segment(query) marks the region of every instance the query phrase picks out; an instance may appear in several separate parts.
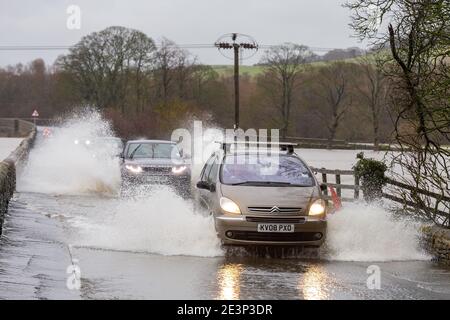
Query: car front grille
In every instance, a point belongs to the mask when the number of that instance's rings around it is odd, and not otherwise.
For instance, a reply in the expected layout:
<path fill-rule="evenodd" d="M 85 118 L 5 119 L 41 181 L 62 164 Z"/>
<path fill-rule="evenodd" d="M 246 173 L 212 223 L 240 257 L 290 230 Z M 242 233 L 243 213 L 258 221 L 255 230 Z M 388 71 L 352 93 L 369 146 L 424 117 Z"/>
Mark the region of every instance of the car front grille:
<path fill-rule="evenodd" d="M 170 174 L 172 169 L 171 167 L 143 167 L 143 171 L 150 174 Z"/>
<path fill-rule="evenodd" d="M 266 214 L 299 214 L 303 208 L 299 207 L 290 207 L 266 206 L 262 207 L 258 206 L 259 207 L 248 207 L 249 212 L 259 213 Z"/>
<path fill-rule="evenodd" d="M 258 217 L 248 216 L 247 215 L 246 220 L 250 222 L 269 223 L 289 223 L 300 224 L 305 223 L 305 218 L 301 217 L 302 218 L 294 218 L 274 217 Z"/>
<path fill-rule="evenodd" d="M 285 242 L 299 242 L 316 241 L 320 239 L 315 238 L 316 232 L 305 232 L 283 233 L 262 233 L 254 231 L 239 231 L 229 230 L 234 234 L 231 238 L 235 240 L 256 241 L 262 241 Z"/>

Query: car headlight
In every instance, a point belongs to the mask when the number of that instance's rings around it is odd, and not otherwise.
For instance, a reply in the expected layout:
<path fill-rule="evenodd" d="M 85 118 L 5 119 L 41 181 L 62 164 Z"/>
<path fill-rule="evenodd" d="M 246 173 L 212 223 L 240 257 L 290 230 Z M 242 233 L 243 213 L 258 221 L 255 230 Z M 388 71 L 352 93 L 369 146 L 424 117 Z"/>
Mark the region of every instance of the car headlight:
<path fill-rule="evenodd" d="M 90 140 L 86 140 L 85 143 L 86 145 L 90 145 L 91 143 L 91 141 Z"/>
<path fill-rule="evenodd" d="M 188 168 L 185 166 L 179 166 L 175 167 L 172 167 L 172 173 L 177 174 L 179 174 L 185 171 Z"/>
<path fill-rule="evenodd" d="M 74 144 L 79 144 L 79 140 L 74 140 Z"/>
<path fill-rule="evenodd" d="M 220 206 L 222 209 L 223 210 L 227 212 L 237 214 L 241 214 L 240 208 L 239 207 L 235 202 L 230 199 L 223 197 L 221 197 L 220 200 Z"/>
<path fill-rule="evenodd" d="M 309 213 L 308 213 L 310 216 L 321 215 L 325 213 L 326 209 L 325 202 L 321 199 L 316 199 L 311 205 L 309 209 Z"/>
<path fill-rule="evenodd" d="M 142 167 L 138 166 L 130 165 L 126 165 L 125 168 L 133 173 L 141 173 L 143 171 Z"/>

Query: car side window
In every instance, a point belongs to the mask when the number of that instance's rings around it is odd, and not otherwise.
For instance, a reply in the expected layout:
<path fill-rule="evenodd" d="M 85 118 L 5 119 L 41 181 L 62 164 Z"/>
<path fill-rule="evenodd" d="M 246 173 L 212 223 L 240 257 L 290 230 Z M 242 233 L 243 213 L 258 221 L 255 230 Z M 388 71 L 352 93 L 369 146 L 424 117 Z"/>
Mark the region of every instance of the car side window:
<path fill-rule="evenodd" d="M 207 160 L 207 161 L 203 169 L 200 181 L 207 181 L 207 179 L 209 175 L 212 165 L 212 164 L 214 160 L 214 155 Z"/>
<path fill-rule="evenodd" d="M 215 184 L 217 181 L 217 175 L 219 166 L 218 163 L 217 158 L 214 158 L 214 159 L 212 163 L 210 171 L 207 177 L 207 182 L 213 184 Z"/>

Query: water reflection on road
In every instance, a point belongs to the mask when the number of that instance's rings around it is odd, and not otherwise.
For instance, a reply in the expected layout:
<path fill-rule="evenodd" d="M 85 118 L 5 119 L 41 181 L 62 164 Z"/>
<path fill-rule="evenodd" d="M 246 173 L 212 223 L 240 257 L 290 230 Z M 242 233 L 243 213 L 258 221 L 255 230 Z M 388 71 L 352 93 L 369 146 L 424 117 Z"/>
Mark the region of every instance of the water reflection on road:
<path fill-rule="evenodd" d="M 242 265 L 233 263 L 226 263 L 219 268 L 217 274 L 217 281 L 219 288 L 219 294 L 216 298 L 223 300 L 238 300 L 240 297 L 240 280 L 243 269 Z"/>
<path fill-rule="evenodd" d="M 258 273 L 252 274 L 247 274 L 244 281 L 249 281 L 251 277 L 253 284 L 249 287 L 247 283 L 241 283 L 243 277 L 243 273 L 248 273 L 246 266 L 240 263 L 233 263 L 227 262 L 218 269 L 217 276 L 217 283 L 219 287 L 217 299 L 226 300 L 234 300 L 251 297 L 257 298 L 257 291 L 261 290 L 260 294 L 275 295 L 275 291 L 286 290 L 286 296 L 277 298 L 316 300 L 321 300 L 329 298 L 327 283 L 329 279 L 323 267 L 319 265 L 303 266 L 299 266 L 299 272 L 291 271 L 292 279 L 280 279 L 274 282 L 268 281 L 268 277 Z M 287 282 L 292 280 L 292 290 L 293 295 L 289 295 L 291 284 Z M 243 294 L 241 297 L 241 286 L 243 289 Z M 283 269 L 278 271 L 283 273 Z M 271 272 L 277 272 L 276 269 Z"/>
<path fill-rule="evenodd" d="M 329 298 L 328 291 L 326 284 L 328 280 L 327 275 L 322 266 L 316 266 L 309 266 L 302 279 L 299 279 L 298 287 L 299 289 L 299 296 L 307 300 L 321 300 Z"/>

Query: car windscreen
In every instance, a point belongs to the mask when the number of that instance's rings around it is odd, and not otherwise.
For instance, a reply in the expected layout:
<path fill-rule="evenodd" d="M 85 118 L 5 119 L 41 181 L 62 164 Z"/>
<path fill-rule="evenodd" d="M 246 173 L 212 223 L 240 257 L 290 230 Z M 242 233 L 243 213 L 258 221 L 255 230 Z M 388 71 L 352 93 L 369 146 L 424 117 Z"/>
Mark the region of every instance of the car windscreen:
<path fill-rule="evenodd" d="M 127 149 L 126 158 L 160 158 L 169 159 L 173 156 L 179 158 L 179 152 L 175 144 L 165 143 L 130 143 Z"/>
<path fill-rule="evenodd" d="M 221 168 L 221 179 L 222 183 L 232 185 L 272 185 L 311 186 L 315 185 L 315 181 L 307 167 L 300 159 L 294 156 L 286 155 L 273 156 L 259 155 L 227 155 Z"/>

